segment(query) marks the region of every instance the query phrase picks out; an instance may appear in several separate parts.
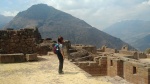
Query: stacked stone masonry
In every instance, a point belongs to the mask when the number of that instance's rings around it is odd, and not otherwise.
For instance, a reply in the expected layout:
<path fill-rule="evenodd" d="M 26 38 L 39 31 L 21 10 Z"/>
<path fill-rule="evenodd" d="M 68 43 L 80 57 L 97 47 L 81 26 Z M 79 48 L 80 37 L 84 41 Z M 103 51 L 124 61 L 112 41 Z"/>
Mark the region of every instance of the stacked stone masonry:
<path fill-rule="evenodd" d="M 102 57 L 97 60 L 102 59 L 100 61 L 94 60 L 95 61 L 85 62 L 87 61 L 75 63 L 76 65 L 85 71 L 94 76 L 103 76 L 107 75 L 107 60 L 106 62 L 107 58 L 106 57 Z"/>
<path fill-rule="evenodd" d="M 0 53 L 5 54 L 21 53 L 25 53 L 23 54 L 30 53 L 35 53 L 37 49 L 36 50 L 37 44 L 38 44 L 40 39 L 41 39 L 41 37 L 37 29 L 38 28 L 24 28 L 26 29 L 14 30 L 0 30 Z"/>
<path fill-rule="evenodd" d="M 39 48 L 38 49 L 38 44 L 39 44 L 41 40 L 41 36 L 37 28 L 35 27 L 33 28 L 26 28 L 18 30 L 8 29 L 4 30 L 0 30 L 0 63 L 6 63 L 21 62 L 37 60 L 37 54 L 35 54 Z"/>
<path fill-rule="evenodd" d="M 15 53 L 13 54 L 0 54 L 0 63 L 13 63 L 20 62 L 33 61 L 37 61 L 38 60 L 37 55 L 38 54 L 26 54 L 26 55 L 22 53 Z"/>
<path fill-rule="evenodd" d="M 147 55 L 144 53 L 136 51 L 129 51 L 127 47 L 128 46 L 122 46 L 124 47 L 120 50 L 117 50 L 116 52 L 115 48 L 113 52 L 113 49 L 110 49 L 105 46 L 101 47 L 103 48 L 97 50 L 97 54 L 94 54 L 93 57 L 93 61 L 90 60 L 73 62 L 75 64 L 85 71 L 93 76 L 106 76 L 114 77 L 118 76 L 134 84 L 150 84 L 150 61 L 144 61 L 146 60 L 150 60 L 149 57 L 149 55 Z M 77 48 L 84 49 L 80 46 L 82 45 L 77 45 L 76 49 Z M 74 46 L 73 46 L 74 48 L 76 47 Z M 78 52 L 77 50 L 76 52 Z"/>

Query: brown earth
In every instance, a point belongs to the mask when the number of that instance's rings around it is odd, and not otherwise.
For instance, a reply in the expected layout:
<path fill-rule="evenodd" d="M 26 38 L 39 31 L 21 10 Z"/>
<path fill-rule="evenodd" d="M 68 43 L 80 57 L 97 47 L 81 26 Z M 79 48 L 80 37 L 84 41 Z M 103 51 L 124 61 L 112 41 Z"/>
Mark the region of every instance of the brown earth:
<path fill-rule="evenodd" d="M 56 56 L 56 55 L 51 54 L 53 55 L 47 56 L 38 56 L 38 59 L 40 60 L 33 62 L 15 63 L 1 64 L 0 65 L 0 84 L 112 84 L 107 80 L 103 78 L 96 79 L 95 77 L 92 77 L 88 74 L 79 68 L 78 67 L 67 60 L 64 61 L 64 74 L 62 75 L 58 74 L 58 60 Z"/>

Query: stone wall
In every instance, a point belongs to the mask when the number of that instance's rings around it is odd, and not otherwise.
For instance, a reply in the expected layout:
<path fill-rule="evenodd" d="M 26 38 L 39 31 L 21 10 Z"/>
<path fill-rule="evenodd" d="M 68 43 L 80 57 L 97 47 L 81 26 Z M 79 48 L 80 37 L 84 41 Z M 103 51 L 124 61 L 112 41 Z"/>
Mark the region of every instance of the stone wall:
<path fill-rule="evenodd" d="M 46 54 L 50 51 L 52 51 L 54 43 L 56 43 L 54 41 L 48 38 L 44 39 L 43 39 L 41 43 L 37 46 L 37 54 L 41 55 L 39 56 L 48 55 Z"/>
<path fill-rule="evenodd" d="M 108 56 L 107 59 L 107 69 L 108 73 L 107 71 L 108 76 L 114 77 L 115 76 L 119 76 L 132 83 L 137 84 L 149 84 L 150 82 L 150 69 L 149 64 L 144 62 L 140 62 L 139 60 L 129 58 L 116 56 Z"/>
<path fill-rule="evenodd" d="M 38 60 L 37 55 L 36 53 L 30 54 L 26 54 L 26 55 L 22 53 L 16 53 L 12 54 L 0 54 L 0 63 L 16 63 L 20 62 L 33 61 L 37 61 Z"/>
<path fill-rule="evenodd" d="M 15 54 L 0 54 L 0 63 L 8 63 L 21 62 L 25 62 L 26 60 L 25 55 L 22 53 L 17 53 Z"/>
<path fill-rule="evenodd" d="M 124 46 L 120 49 L 122 50 L 119 50 L 120 55 L 121 54 L 125 54 L 128 55 L 133 56 L 138 53 L 136 52 L 138 51 L 130 51 L 128 50 L 128 46 Z"/>
<path fill-rule="evenodd" d="M 78 44 L 71 46 L 76 49 L 84 49 L 91 53 L 96 54 L 97 52 L 97 50 L 95 46 L 89 45 L 85 45 Z"/>
<path fill-rule="evenodd" d="M 143 65 L 143 64 L 132 61 L 128 61 L 124 62 L 124 79 L 126 79 L 126 80 L 135 84 L 150 84 L 150 68 L 149 67 L 145 67 L 145 65 Z"/>
<path fill-rule="evenodd" d="M 134 56 L 135 53 L 137 53 L 137 51 L 129 51 L 119 50 L 119 53 L 122 54 L 131 55 L 129 56 Z"/>
<path fill-rule="evenodd" d="M 119 76 L 132 83 L 137 84 L 150 84 L 150 63 L 147 58 L 150 57 L 149 55 L 147 55 L 144 53 L 136 51 L 128 51 L 128 47 L 127 46 L 123 46 L 121 50 L 117 51 L 116 49 L 106 48 L 108 47 L 104 46 L 100 49 L 95 51 L 97 51 L 97 52 L 93 57 L 93 61 L 89 60 L 87 60 L 75 62 L 74 63 L 82 69 L 93 76 L 105 76 L 107 75 L 112 77 Z M 83 49 L 84 46 L 82 45 L 77 45 L 73 47 L 75 48 L 74 49 L 80 50 Z M 82 58 L 81 54 L 78 55 L 76 54 L 73 56 L 80 56 L 78 57 Z M 80 51 L 76 51 L 76 53 L 79 52 Z"/>
<path fill-rule="evenodd" d="M 100 51 L 105 52 L 117 53 L 118 52 L 117 49 L 108 48 L 107 46 L 102 46 L 100 50 Z"/>
<path fill-rule="evenodd" d="M 25 29 L 15 30 L 0 30 L 0 53 L 3 54 L 7 54 L 18 53 L 22 53 L 26 54 L 26 53 L 30 54 L 31 53 L 35 53 L 36 51 L 36 47 L 39 42 L 41 38 L 40 33 L 39 33 L 37 28 L 23 28 Z"/>
<path fill-rule="evenodd" d="M 64 51 L 65 58 L 70 59 L 70 54 L 68 53 L 70 53 L 69 49 L 71 48 L 71 42 L 67 40 L 64 40 L 63 46 L 64 45 L 63 51 Z"/>
<path fill-rule="evenodd" d="M 108 57 L 107 60 L 107 68 L 108 66 L 107 72 L 108 76 L 114 77 L 117 76 L 123 77 L 124 73 L 123 75 L 124 72 L 123 71 L 124 67 L 123 69 L 123 61 L 115 57 Z"/>
<path fill-rule="evenodd" d="M 93 76 L 106 76 L 107 74 L 107 57 L 98 57 L 100 58 L 93 60 L 95 61 L 92 61 L 88 62 L 90 61 L 80 62 L 76 62 L 75 64 L 79 66 L 77 67 L 79 67 L 85 71 Z"/>

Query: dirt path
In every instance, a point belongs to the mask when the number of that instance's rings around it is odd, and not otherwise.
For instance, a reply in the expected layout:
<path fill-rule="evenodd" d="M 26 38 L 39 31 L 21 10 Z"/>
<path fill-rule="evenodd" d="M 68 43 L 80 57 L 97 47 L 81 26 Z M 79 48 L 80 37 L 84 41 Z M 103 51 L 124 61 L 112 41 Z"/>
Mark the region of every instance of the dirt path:
<path fill-rule="evenodd" d="M 0 84 L 110 84 L 112 83 L 98 80 L 94 79 L 96 78 L 90 77 L 89 77 L 87 73 L 80 69 L 76 66 L 67 60 L 65 60 L 64 65 L 64 70 L 65 74 L 61 75 L 59 75 L 57 69 L 58 71 L 58 60 L 56 56 L 54 55 L 50 55 L 52 56 L 46 56 L 38 57 L 39 59 L 39 61 L 35 62 L 16 63 L 2 64 L 0 64 Z"/>

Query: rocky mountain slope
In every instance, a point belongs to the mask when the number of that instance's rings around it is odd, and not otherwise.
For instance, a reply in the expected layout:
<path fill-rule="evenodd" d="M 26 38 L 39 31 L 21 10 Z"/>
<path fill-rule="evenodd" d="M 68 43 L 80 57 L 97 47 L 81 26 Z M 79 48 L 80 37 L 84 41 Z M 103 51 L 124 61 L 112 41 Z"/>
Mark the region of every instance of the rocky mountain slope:
<path fill-rule="evenodd" d="M 8 21 L 10 21 L 14 18 L 11 16 L 6 16 L 0 15 L 0 28 L 1 30 L 4 26 L 5 25 L 8 23 L 10 22 Z"/>
<path fill-rule="evenodd" d="M 103 46 L 101 45 L 106 45 L 109 47 L 119 49 L 124 45 L 128 45 L 128 44 L 117 38 L 112 36 L 93 27 L 84 21 L 71 15 L 56 9 L 52 7 L 45 4 L 38 4 L 32 6 L 26 10 L 18 13 L 10 23 L 5 26 L 5 28 L 13 28 L 18 29 L 26 27 L 30 27 L 35 26 L 39 28 L 39 32 L 41 33 L 42 38 L 51 38 L 56 40 L 56 38 L 60 35 L 69 40 L 73 43 L 76 44 L 87 44 L 94 45 L 98 47 Z M 129 46 L 130 49 L 133 49 L 133 47 Z"/>
<path fill-rule="evenodd" d="M 107 28 L 103 30 L 105 32 L 113 36 L 117 37 L 126 42 L 130 44 L 134 47 L 138 49 L 143 51 L 145 46 L 145 48 L 146 48 L 150 47 L 150 46 L 148 46 L 146 47 L 145 45 L 149 44 L 145 37 L 149 36 L 150 32 L 150 21 L 134 20 L 128 20 L 120 22 L 119 22 L 115 24 L 114 24 Z M 145 42 L 142 42 L 144 41 L 145 39 Z M 141 39 L 142 41 L 140 41 Z"/>

